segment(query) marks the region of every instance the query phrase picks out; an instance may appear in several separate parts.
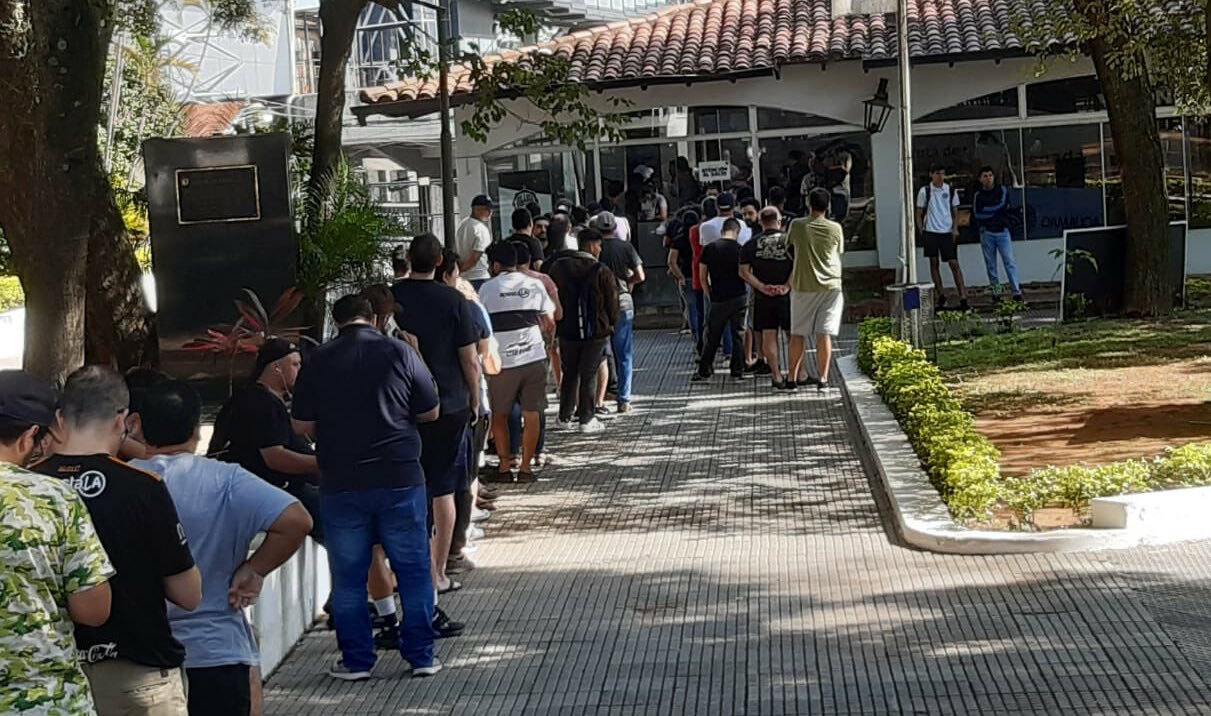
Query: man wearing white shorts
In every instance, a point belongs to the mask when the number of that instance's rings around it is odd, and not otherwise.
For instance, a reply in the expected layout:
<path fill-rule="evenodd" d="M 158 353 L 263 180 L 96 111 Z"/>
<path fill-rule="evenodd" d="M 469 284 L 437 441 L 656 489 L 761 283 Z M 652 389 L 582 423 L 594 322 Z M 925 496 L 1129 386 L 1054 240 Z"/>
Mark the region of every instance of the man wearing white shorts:
<path fill-rule="evenodd" d="M 787 286 L 791 297 L 791 316 L 790 369 L 787 380 L 795 380 L 801 385 L 815 384 L 821 393 L 827 389 L 833 337 L 839 334 L 844 305 L 842 289 L 842 255 L 845 247 L 842 226 L 826 217 L 832 199 L 827 190 L 816 188 L 809 193 L 810 216 L 792 221 L 787 240 L 794 254 L 793 270 Z M 816 336 L 818 379 L 806 378 L 806 337 Z"/>

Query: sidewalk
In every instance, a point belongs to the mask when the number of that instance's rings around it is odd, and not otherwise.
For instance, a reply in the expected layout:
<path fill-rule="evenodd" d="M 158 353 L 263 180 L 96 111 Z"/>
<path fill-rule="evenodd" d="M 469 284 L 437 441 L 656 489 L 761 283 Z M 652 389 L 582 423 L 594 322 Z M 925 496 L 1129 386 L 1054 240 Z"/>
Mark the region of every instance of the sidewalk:
<path fill-rule="evenodd" d="M 637 409 L 591 439 L 558 434 L 549 442 L 560 463 L 533 485 L 508 488 L 462 591 L 442 599 L 443 608 L 468 625 L 466 636 L 438 643 L 447 671 L 425 681 L 407 679 L 399 654 L 383 653 L 373 681 L 346 685 L 323 675 L 336 651 L 332 632 L 312 631 L 266 686 L 266 714 L 285 716 L 329 714 L 741 714 L 1208 713 L 1211 706 L 1211 543 L 1098 554 L 951 557 L 905 550 L 887 532 L 851 438 L 839 393 L 773 393 L 764 380 L 689 386 L 690 343 L 667 333 L 643 333 L 637 340 Z"/>

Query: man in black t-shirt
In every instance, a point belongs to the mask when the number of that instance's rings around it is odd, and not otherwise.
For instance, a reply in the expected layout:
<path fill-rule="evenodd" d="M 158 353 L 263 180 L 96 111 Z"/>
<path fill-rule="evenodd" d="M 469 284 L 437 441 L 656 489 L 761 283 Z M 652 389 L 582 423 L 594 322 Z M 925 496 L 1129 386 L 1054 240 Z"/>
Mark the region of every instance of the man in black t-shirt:
<path fill-rule="evenodd" d="M 216 418 L 214 431 L 207 453 L 209 457 L 235 463 L 296 497 L 311 514 L 319 515 L 319 470 L 314 451 L 309 442 L 293 430 L 287 403 L 288 396 L 292 393 L 302 364 L 300 349 L 292 342 L 278 337 L 266 342 L 257 355 L 250 384 L 237 392 L 222 406 Z M 323 531 L 317 519 L 311 537 L 323 545 Z"/>
<path fill-rule="evenodd" d="M 114 458 L 124 437 L 129 395 L 123 376 L 108 368 L 92 365 L 74 372 L 65 383 L 60 410 L 63 434 L 58 453 L 33 467 L 38 472 L 64 480 L 83 498 L 104 547 L 118 573 L 111 579 L 112 601 L 110 619 L 100 627 L 76 626 L 75 636 L 81 662 L 90 683 L 99 716 L 110 714 L 170 714 L 186 716 L 186 701 L 180 671 L 185 655 L 184 647 L 174 637 L 167 618 L 166 600 L 186 610 L 194 610 L 202 599 L 202 580 L 191 554 L 171 496 L 159 476 L 132 467 Z"/>
<path fill-rule="evenodd" d="M 737 240 L 741 227 L 739 219 L 729 218 L 723 224 L 720 238 L 703 248 L 699 268 L 701 285 L 710 303 L 707 321 L 707 336 L 698 371 L 692 380 L 697 381 L 707 380 L 712 376 L 714 360 L 726 328 L 731 333 L 733 349 L 730 360 L 730 371 L 733 378 L 741 381 L 747 377 L 744 371 L 745 359 L 742 351 L 735 348 L 741 345 L 744 315 L 747 299 L 745 284 L 739 274 L 741 248 Z"/>
<path fill-rule="evenodd" d="M 505 240 L 525 243 L 529 249 L 534 270 L 540 270 L 544 259 L 544 249 L 539 239 L 534 236 L 534 223 L 533 216 L 529 210 L 523 207 L 515 209 L 511 217 L 512 234 Z"/>
<path fill-rule="evenodd" d="M 633 337 L 635 310 L 632 293 L 635 287 L 646 280 L 642 261 L 633 243 L 616 238 L 618 219 L 608 211 L 603 211 L 593 219 L 593 227 L 602 234 L 603 238 L 599 261 L 614 274 L 619 284 L 619 316 L 607 350 L 613 356 L 617 383 L 615 392 L 618 412 L 625 413 L 631 409 L 634 347 Z"/>
<path fill-rule="evenodd" d="M 469 488 L 469 474 L 464 446 L 471 424 L 477 419 L 480 405 L 480 364 L 477 349 L 479 333 L 473 313 L 476 309 L 458 290 L 434 278 L 444 260 L 442 243 L 433 234 L 422 234 L 414 239 L 408 252 L 413 269 L 408 279 L 397 282 L 392 289 L 397 302 L 403 308 L 399 326 L 417 339 L 421 356 L 433 375 L 440 400 L 439 419 L 418 426 L 423 449 L 420 457 L 431 507 L 435 535 L 431 546 L 434 585 L 440 594 L 460 587 L 445 574 L 456 521 L 455 493 Z"/>
<path fill-rule="evenodd" d="M 761 210 L 760 217 L 762 231 L 741 249 L 740 275 L 754 290 L 753 313 L 753 328 L 762 337 L 761 350 L 771 371 L 773 387 L 784 390 L 789 384 L 781 378 L 778 343 L 779 331 L 790 332 L 790 297 L 785 288 L 793 269 L 793 259 L 782 228 L 782 218 L 778 209 L 771 206 Z"/>

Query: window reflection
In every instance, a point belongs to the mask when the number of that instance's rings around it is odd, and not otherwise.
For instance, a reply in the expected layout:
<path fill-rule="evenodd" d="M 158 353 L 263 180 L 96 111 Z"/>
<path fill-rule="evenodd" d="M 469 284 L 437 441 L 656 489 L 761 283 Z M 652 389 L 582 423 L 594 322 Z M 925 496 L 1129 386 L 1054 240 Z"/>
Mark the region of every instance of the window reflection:
<path fill-rule="evenodd" d="M 1164 161 L 1164 178 L 1168 200 L 1170 221 L 1178 221 L 1186 218 L 1185 178 L 1182 126 L 1182 120 L 1177 118 L 1158 119 L 1158 126 Z M 1121 173 L 1109 124 L 1103 124 L 1105 166 L 1106 220 L 1107 225 L 1125 224 L 1126 218 Z"/>
<path fill-rule="evenodd" d="M 913 138 L 913 164 L 917 174 L 914 184 L 914 197 L 919 188 L 929 182 L 929 168 L 936 163 L 946 167 L 947 182 L 958 192 L 961 202 L 958 213 L 961 243 L 979 243 L 979 235 L 971 220 L 972 202 L 979 187 L 979 175 L 981 167 L 988 166 L 993 168 L 999 182 L 1010 189 L 1010 202 L 1021 218 L 1023 177 L 1021 166 L 1020 132 L 1016 129 L 1010 129 L 918 136 Z M 1023 221 L 1019 221 L 1010 227 L 1012 238 L 1016 240 L 1024 238 Z"/>
<path fill-rule="evenodd" d="M 1023 132 L 1026 184 L 1026 233 L 1030 239 L 1061 237 L 1065 229 L 1099 226 L 1104 224 L 1102 167 L 1101 162 L 1101 140 L 1098 124 L 1028 129 Z"/>

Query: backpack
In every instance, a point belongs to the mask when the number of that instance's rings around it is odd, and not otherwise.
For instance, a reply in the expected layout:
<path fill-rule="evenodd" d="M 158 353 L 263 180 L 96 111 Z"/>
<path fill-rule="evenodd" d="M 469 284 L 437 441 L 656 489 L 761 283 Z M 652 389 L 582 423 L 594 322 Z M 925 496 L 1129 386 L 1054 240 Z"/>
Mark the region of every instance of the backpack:
<path fill-rule="evenodd" d="M 576 336 L 564 336 L 576 340 L 588 340 L 596 337 L 596 309 L 594 298 L 597 276 L 603 266 L 599 262 L 594 264 L 582 281 L 569 281 L 566 288 L 561 287 L 560 299 L 565 311 L 564 320 L 572 319 L 571 325 L 575 326 Z M 569 310 L 573 311 L 575 315 L 569 316 Z"/>

